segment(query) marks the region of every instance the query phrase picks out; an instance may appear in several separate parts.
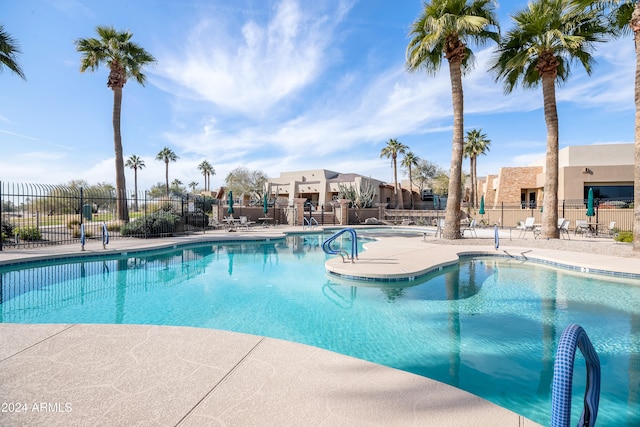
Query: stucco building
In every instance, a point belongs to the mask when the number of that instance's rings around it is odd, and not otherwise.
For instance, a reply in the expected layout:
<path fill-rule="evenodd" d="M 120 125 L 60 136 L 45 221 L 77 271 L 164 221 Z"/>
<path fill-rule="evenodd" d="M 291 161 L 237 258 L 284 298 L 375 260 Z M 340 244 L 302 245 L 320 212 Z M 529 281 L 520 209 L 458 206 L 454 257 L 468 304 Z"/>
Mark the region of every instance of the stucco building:
<path fill-rule="evenodd" d="M 600 144 L 598 145 L 570 146 L 559 150 L 558 200 L 563 201 L 585 200 L 589 188 L 593 188 L 595 197 L 599 199 L 615 199 L 624 200 L 633 198 L 634 156 L 634 144 Z M 503 203 L 507 206 L 535 207 L 540 205 L 543 199 L 544 177 L 544 157 L 533 165 L 525 167 L 502 167 L 497 175 L 489 175 L 478 180 L 479 194 L 485 196 L 485 204 L 489 206 L 498 206 Z"/>

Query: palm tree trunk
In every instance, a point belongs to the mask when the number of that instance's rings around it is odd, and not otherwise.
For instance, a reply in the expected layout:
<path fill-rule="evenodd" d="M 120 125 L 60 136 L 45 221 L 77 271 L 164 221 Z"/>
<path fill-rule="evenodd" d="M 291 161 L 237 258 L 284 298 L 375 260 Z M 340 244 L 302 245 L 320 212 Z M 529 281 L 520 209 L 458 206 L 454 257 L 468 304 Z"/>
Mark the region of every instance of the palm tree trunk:
<path fill-rule="evenodd" d="M 165 160 L 166 170 L 165 174 L 166 188 L 166 192 L 167 198 L 169 195 L 169 176 L 168 172 L 169 164 L 169 159 Z"/>
<path fill-rule="evenodd" d="M 112 87 L 114 94 L 114 103 L 113 108 L 112 123 L 114 131 L 114 144 L 116 175 L 116 208 L 118 219 L 127 222 L 129 220 L 126 195 L 125 169 L 124 165 L 120 123 L 121 125 L 122 87 L 116 85 Z"/>
<path fill-rule="evenodd" d="M 461 66 L 461 59 L 457 56 L 449 60 L 449 67 L 451 83 L 454 122 L 453 123 L 452 154 L 449 180 L 448 195 L 445 217 L 445 226 L 443 236 L 446 239 L 457 239 L 461 237 L 460 232 L 461 183 L 463 155 L 463 96 Z"/>
<path fill-rule="evenodd" d="M 403 208 L 403 204 L 402 193 L 401 188 L 399 188 L 397 176 L 397 164 L 396 157 L 393 158 L 394 180 L 394 187 L 396 207 L 394 208 L 398 209 L 402 206 Z"/>
<path fill-rule="evenodd" d="M 138 195 L 137 176 L 137 168 L 134 168 L 134 192 L 135 190 L 134 201 L 135 211 L 138 212 Z"/>
<path fill-rule="evenodd" d="M 640 2 L 636 2 L 636 5 L 632 14 L 631 27 L 634 32 L 636 55 L 635 95 L 635 126 L 634 163 L 634 212 L 633 235 L 633 250 L 640 253 Z"/>
<path fill-rule="evenodd" d="M 544 105 L 544 112 L 547 129 L 547 146 L 545 172 L 544 197 L 543 202 L 542 228 L 541 233 L 542 238 L 559 238 L 559 233 L 557 224 L 558 220 L 558 160 L 559 142 L 558 119 L 556 104 L 555 87 L 555 74 L 549 73 L 543 73 L 542 78 L 542 82 Z"/>
<path fill-rule="evenodd" d="M 412 186 L 412 170 L 411 165 L 410 163 L 408 168 L 409 170 L 409 178 L 410 196 L 410 209 L 413 209 L 414 207 L 413 195 Z"/>
<path fill-rule="evenodd" d="M 470 160 L 470 170 L 471 186 L 470 203 L 472 208 L 475 208 L 477 206 L 476 187 L 476 178 L 475 173 L 476 157 L 471 155 Z"/>

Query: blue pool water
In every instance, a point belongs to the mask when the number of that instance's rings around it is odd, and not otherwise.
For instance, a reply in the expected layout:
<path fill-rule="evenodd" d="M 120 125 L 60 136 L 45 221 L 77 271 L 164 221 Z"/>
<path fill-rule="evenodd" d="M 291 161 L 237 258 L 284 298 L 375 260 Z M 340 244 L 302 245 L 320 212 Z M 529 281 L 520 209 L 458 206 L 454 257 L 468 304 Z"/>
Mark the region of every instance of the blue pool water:
<path fill-rule="evenodd" d="M 98 258 L 72 263 L 45 263 L 0 269 L 0 321 L 23 323 L 117 323 L 191 326 L 230 330 L 284 339 L 325 348 L 439 380 L 471 392 L 548 426 L 555 349 L 563 328 L 570 323 L 579 323 L 587 331 L 601 359 L 603 380 L 598 425 L 640 426 L 640 288 L 637 281 L 581 275 L 534 264 L 496 258 L 470 259 L 411 283 L 358 286 L 337 282 L 325 274 L 321 242 L 326 236 L 311 233 L 263 243 L 234 243 L 198 245 L 125 257 Z M 584 358 L 577 356 L 572 417 L 579 418 L 585 381 Z"/>

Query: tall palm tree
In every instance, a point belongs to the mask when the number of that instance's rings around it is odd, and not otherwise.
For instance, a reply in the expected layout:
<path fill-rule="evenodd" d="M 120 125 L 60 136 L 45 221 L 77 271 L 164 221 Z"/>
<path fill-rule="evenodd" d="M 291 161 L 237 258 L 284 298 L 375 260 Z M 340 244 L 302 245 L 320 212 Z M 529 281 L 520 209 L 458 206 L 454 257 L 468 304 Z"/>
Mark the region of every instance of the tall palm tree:
<path fill-rule="evenodd" d="M 211 175 L 215 175 L 215 171 L 212 166 L 207 160 L 203 160 L 198 166 L 198 170 L 200 170 L 203 175 L 204 179 L 204 190 L 206 191 L 210 191 L 210 177 Z"/>
<path fill-rule="evenodd" d="M 634 155 L 634 211 L 633 234 L 633 251 L 640 251 L 640 3 L 636 0 L 575 0 L 576 4 L 585 7 L 593 7 L 594 5 L 602 8 L 609 13 L 609 22 L 616 35 L 624 35 L 629 33 L 633 33 L 636 54 L 635 75 L 635 104 L 636 112 L 635 116 Z"/>
<path fill-rule="evenodd" d="M 4 30 L 4 25 L 0 24 L 0 72 L 5 67 L 12 71 L 20 77 L 26 80 L 26 78 L 22 70 L 17 61 L 17 55 L 21 52 L 17 41 L 11 37 L 9 33 Z"/>
<path fill-rule="evenodd" d="M 409 177 L 410 194 L 411 198 L 410 203 L 410 209 L 414 209 L 413 196 L 413 185 L 412 168 L 418 166 L 418 163 L 421 159 L 412 152 L 408 150 L 405 154 L 401 162 L 401 166 L 407 168 Z"/>
<path fill-rule="evenodd" d="M 169 162 L 176 162 L 179 158 L 174 151 L 167 147 L 165 147 L 157 154 L 155 159 L 160 161 L 164 161 L 166 168 L 165 176 L 166 188 L 166 195 L 169 196 L 169 172 L 168 174 L 169 166 Z"/>
<path fill-rule="evenodd" d="M 542 223 L 542 238 L 559 238 L 559 233 L 557 225 L 558 211 L 558 160 L 559 140 L 555 88 L 556 82 L 566 80 L 570 74 L 572 63 L 579 62 L 590 75 L 593 60 L 591 53 L 594 43 L 604 40 L 607 29 L 597 8 L 586 8 L 576 7 L 568 0 L 536 0 L 512 17 L 516 24 L 501 42 L 491 68 L 496 74 L 498 80 L 504 80 L 505 92 L 510 93 L 519 83 L 525 88 L 534 88 L 541 84 L 543 96 L 545 121 L 547 128 L 547 142 Z"/>
<path fill-rule="evenodd" d="M 481 155 L 485 155 L 489 148 L 491 141 L 487 139 L 487 135 L 481 133 L 482 129 L 473 129 L 468 131 L 465 139 L 465 143 L 463 148 L 464 156 L 470 158 L 471 190 L 471 206 L 474 207 L 478 205 L 477 184 L 477 156 Z"/>
<path fill-rule="evenodd" d="M 435 76 L 445 58 L 448 62 L 452 93 L 453 117 L 452 153 L 448 196 L 443 237 L 447 239 L 460 238 L 461 200 L 461 186 L 463 151 L 463 99 L 462 74 L 473 66 L 473 53 L 469 47 L 470 41 L 480 45 L 492 40 L 497 42 L 499 38 L 499 28 L 493 0 L 433 0 L 425 4 L 422 13 L 412 25 L 409 35 L 410 40 L 406 53 L 408 70 L 412 72 L 423 70 Z"/>
<path fill-rule="evenodd" d="M 404 154 L 408 149 L 408 147 L 395 139 L 389 139 L 386 146 L 382 149 L 380 154 L 380 158 L 391 158 L 393 171 L 394 175 L 394 185 L 395 207 L 397 210 L 403 204 L 402 195 L 401 189 L 400 192 L 398 187 L 397 170 L 397 156 L 400 154 Z"/>
<path fill-rule="evenodd" d="M 188 184 L 189 189 L 190 187 L 192 191 L 194 194 L 198 185 L 198 183 L 194 181 L 193 181 Z"/>
<path fill-rule="evenodd" d="M 112 123 L 114 131 L 114 143 L 116 174 L 116 209 L 120 220 L 129 221 L 126 200 L 126 188 L 123 155 L 121 129 L 120 125 L 121 119 L 122 89 L 129 78 L 133 78 L 139 83 L 144 86 L 146 78 L 142 71 L 143 67 L 155 62 L 155 58 L 140 46 L 130 40 L 133 35 L 130 31 L 118 32 L 113 27 L 99 26 L 96 29 L 99 38 L 91 38 L 79 39 L 75 40 L 76 50 L 82 54 L 80 71 L 84 72 L 88 69 L 94 72 L 102 63 L 110 69 L 107 86 L 113 90 L 114 98 L 112 118 Z"/>
<path fill-rule="evenodd" d="M 138 211 L 138 194 L 137 175 L 137 171 L 142 169 L 146 166 L 144 160 L 136 155 L 132 155 L 126 160 L 125 166 L 130 168 L 134 170 L 134 187 L 135 195 L 134 204 L 135 202 L 134 209 L 136 211 Z"/>

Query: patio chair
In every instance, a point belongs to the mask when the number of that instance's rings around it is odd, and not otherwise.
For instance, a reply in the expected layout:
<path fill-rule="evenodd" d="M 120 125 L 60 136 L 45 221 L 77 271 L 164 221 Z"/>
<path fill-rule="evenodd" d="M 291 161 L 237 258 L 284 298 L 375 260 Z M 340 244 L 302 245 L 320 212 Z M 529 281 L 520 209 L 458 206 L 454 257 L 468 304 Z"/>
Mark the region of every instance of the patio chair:
<path fill-rule="evenodd" d="M 477 233 L 475 229 L 476 225 L 476 221 L 474 218 L 468 225 L 461 228 L 461 234 L 463 238 L 464 236 L 464 232 L 468 230 L 472 236 L 474 234 L 477 239 Z"/>
<path fill-rule="evenodd" d="M 223 228 L 225 224 L 221 224 L 218 220 L 218 219 L 212 216 L 209 219 L 208 226 L 211 228 L 216 229 Z"/>
<path fill-rule="evenodd" d="M 524 222 L 521 222 L 521 225 L 517 227 L 520 231 L 519 238 L 523 238 L 525 236 L 527 231 L 529 231 L 533 232 L 535 227 L 534 225 L 535 221 L 535 217 L 527 217 Z"/>
<path fill-rule="evenodd" d="M 617 234 L 616 225 L 616 221 L 611 221 L 608 227 L 608 232 L 610 236 L 614 236 Z"/>
<path fill-rule="evenodd" d="M 255 223 L 253 221 L 249 221 L 247 217 L 245 216 L 241 216 L 239 217 L 240 221 L 238 225 L 238 228 L 243 228 L 246 230 L 248 230 L 250 226 L 251 226 Z"/>
<path fill-rule="evenodd" d="M 570 241 L 569 229 L 570 221 L 568 220 L 563 219 L 563 221 L 559 228 L 559 233 L 561 238 L 564 234 L 565 234 Z"/>
<path fill-rule="evenodd" d="M 576 220 L 576 226 L 574 231 L 574 235 L 580 234 L 588 236 L 592 235 L 591 234 L 591 230 L 586 220 Z"/>

